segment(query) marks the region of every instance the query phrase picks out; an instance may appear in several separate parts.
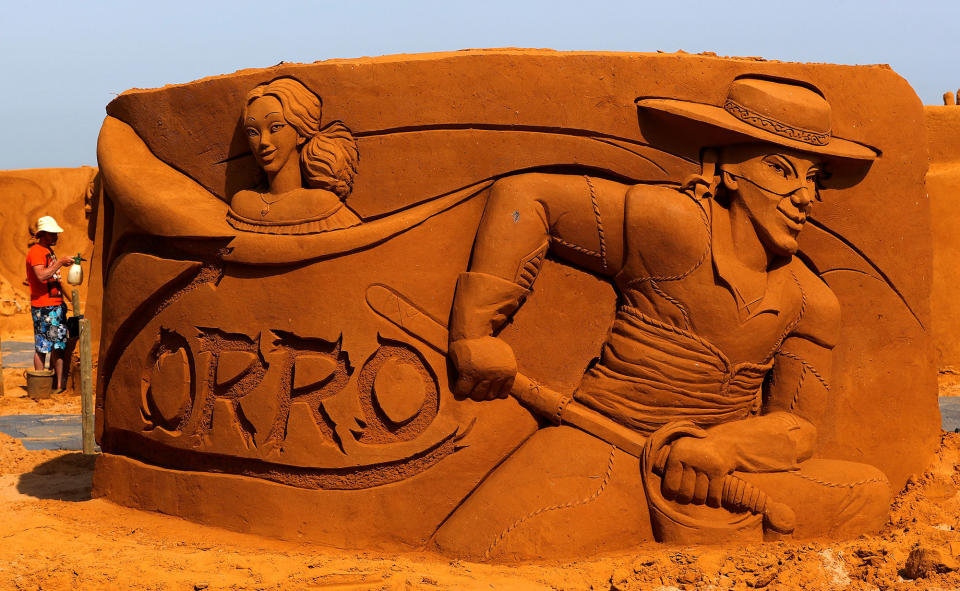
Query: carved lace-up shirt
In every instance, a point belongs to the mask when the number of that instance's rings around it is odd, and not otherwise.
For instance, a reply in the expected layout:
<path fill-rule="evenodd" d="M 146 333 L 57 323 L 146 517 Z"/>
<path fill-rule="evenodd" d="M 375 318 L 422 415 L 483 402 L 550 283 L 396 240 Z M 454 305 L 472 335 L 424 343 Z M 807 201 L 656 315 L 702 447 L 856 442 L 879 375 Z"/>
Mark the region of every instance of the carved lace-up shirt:
<path fill-rule="evenodd" d="M 741 419 L 760 411 L 762 386 L 782 341 L 800 324 L 807 307 L 807 295 L 799 277 L 820 282 L 798 259 L 786 260 L 766 274 L 762 292 L 745 283 L 734 255 L 727 210 L 711 198 L 700 202 L 671 188 L 647 187 L 629 192 L 626 207 L 624 265 L 614 278 L 623 298 L 598 363 L 586 373 L 574 398 L 639 431 L 650 432 L 671 421 L 688 419 L 704 427 Z"/>

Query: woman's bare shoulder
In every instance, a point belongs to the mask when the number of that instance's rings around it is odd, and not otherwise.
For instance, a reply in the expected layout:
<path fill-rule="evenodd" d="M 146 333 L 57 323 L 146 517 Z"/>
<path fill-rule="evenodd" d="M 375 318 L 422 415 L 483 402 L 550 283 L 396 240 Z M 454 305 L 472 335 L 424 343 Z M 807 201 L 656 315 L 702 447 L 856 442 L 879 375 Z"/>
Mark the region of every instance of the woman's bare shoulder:
<path fill-rule="evenodd" d="M 261 205 L 260 194 L 257 190 L 247 189 L 236 192 L 231 200 L 230 205 L 231 209 L 240 216 L 247 217 L 253 217 L 259 214 Z"/>

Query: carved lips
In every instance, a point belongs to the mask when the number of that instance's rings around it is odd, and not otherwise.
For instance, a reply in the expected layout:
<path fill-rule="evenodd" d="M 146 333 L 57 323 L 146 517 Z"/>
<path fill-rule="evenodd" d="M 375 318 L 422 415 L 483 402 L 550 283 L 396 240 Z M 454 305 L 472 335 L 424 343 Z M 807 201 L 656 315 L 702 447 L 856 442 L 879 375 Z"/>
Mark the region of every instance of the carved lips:
<path fill-rule="evenodd" d="M 791 229 L 797 232 L 801 231 L 806 220 L 806 214 L 800 210 L 796 215 L 784 209 L 783 201 L 787 201 L 785 198 L 777 208 L 787 221 L 787 226 Z"/>
<path fill-rule="evenodd" d="M 274 158 L 274 156 L 277 151 L 276 149 L 272 149 L 264 151 L 257 153 L 257 157 L 261 164 L 267 164 L 271 162 Z"/>

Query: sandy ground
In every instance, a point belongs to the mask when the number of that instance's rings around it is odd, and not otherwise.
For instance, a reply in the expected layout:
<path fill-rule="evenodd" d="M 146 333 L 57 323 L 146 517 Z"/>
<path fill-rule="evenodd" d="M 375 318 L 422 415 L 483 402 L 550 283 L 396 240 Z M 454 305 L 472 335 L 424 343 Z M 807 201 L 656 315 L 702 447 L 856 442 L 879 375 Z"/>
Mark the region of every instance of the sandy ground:
<path fill-rule="evenodd" d="M 271 540 L 195 524 L 173 517 L 121 507 L 102 499 L 90 499 L 93 459 L 74 452 L 25 450 L 18 440 L 0 434 L 0 590 L 86 590 L 125 589 L 158 591 L 239 590 L 490 590 L 551 590 L 658 591 L 771 589 L 930 590 L 960 588 L 960 486 L 960 434 L 944 434 L 939 456 L 926 472 L 913 478 L 895 501 L 890 521 L 880 533 L 844 542 L 782 542 L 759 545 L 685 548 L 649 544 L 632 552 L 573 563 L 549 563 L 494 566 L 462 562 L 427 553 L 389 555 L 349 551 Z M 6 395 L 0 399 L 0 414 L 79 414 L 79 399 L 71 393 L 40 402 L 27 399 L 21 370 L 4 371 Z M 22 338 L 21 330 L 0 331 L 0 336 Z M 942 394 L 960 393 L 951 379 Z"/>
<path fill-rule="evenodd" d="M 2 374 L 4 395 L 0 397 L 0 415 L 47 414 L 80 414 L 80 400 L 78 395 L 70 390 L 61 395 L 53 395 L 47 399 L 33 400 L 27 396 L 25 372 L 24 368 L 4 368 Z M 17 314 L 0 319 L 0 339 L 8 341 L 31 341 L 33 337 L 30 314 Z"/>
<path fill-rule="evenodd" d="M 196 590 L 378 589 L 389 590 L 631 590 L 850 589 L 958 589 L 960 579 L 954 554 L 960 552 L 960 533 L 954 530 L 960 517 L 960 434 L 945 434 L 939 458 L 928 471 L 914 479 L 896 501 L 890 523 L 878 534 L 840 543 L 784 542 L 750 546 L 688 548 L 647 545 L 628 555 L 615 555 L 578 563 L 495 566 L 466 563 L 424 553 L 393 555 L 350 552 L 266 539 L 198 525 L 175 518 L 116 506 L 104 499 L 90 499 L 92 460 L 74 452 L 25 451 L 16 439 L 0 436 L 0 589 L 33 590 L 85 589 Z M 925 548 L 931 573 L 923 579 L 909 580 L 904 569 L 912 549 Z"/>
<path fill-rule="evenodd" d="M 27 397 L 26 380 L 23 369 L 11 369 L 3 369 L 4 396 L 0 397 L 0 415 L 51 414 L 80 414 L 80 397 L 70 390 L 59 395 L 53 394 L 50 398 L 35 400 Z"/>

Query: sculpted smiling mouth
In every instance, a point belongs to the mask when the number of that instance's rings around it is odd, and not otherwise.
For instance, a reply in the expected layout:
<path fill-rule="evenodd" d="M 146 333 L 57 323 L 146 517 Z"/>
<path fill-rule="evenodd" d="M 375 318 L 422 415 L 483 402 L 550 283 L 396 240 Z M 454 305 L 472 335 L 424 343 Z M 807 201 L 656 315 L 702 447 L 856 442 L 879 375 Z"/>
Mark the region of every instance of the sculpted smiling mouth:
<path fill-rule="evenodd" d="M 778 211 L 788 220 L 788 223 L 793 229 L 798 230 L 802 229 L 807 217 L 805 212 L 799 211 L 795 214 L 778 207 Z"/>

